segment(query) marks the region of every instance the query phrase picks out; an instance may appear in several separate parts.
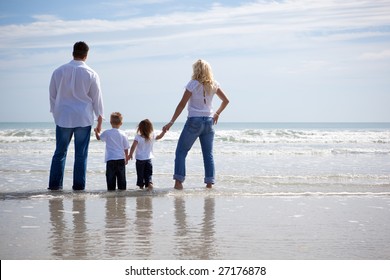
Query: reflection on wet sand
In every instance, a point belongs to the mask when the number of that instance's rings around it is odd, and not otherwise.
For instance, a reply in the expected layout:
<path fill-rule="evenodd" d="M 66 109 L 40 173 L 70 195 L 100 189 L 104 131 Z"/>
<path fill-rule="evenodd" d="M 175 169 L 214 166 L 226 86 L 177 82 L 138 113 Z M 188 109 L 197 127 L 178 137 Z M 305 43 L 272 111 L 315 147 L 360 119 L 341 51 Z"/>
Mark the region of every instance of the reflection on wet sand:
<path fill-rule="evenodd" d="M 79 259 L 85 258 L 88 256 L 86 247 L 87 248 L 88 244 L 87 243 L 89 239 L 88 235 L 89 233 L 86 224 L 86 212 L 85 199 L 73 199 L 72 212 L 73 210 L 73 242 L 74 258 Z"/>
<path fill-rule="evenodd" d="M 182 197 L 175 197 L 174 205 L 175 213 L 175 221 L 176 231 L 175 235 L 176 243 L 176 254 L 177 259 L 213 259 L 217 258 L 218 254 L 215 243 L 215 199 L 211 197 L 205 197 L 204 202 L 202 222 L 198 225 L 192 225 L 189 223 L 186 211 L 186 199 Z"/>
<path fill-rule="evenodd" d="M 64 214 L 63 209 L 64 211 L 63 199 L 50 199 L 49 202 L 49 206 L 50 220 L 52 228 L 50 232 L 51 234 L 49 237 L 51 241 L 52 254 L 55 259 L 59 259 L 66 255 L 66 249 L 70 247 L 67 243 L 69 236 L 65 236 L 66 228 L 66 224 L 64 220 Z"/>
<path fill-rule="evenodd" d="M 50 219 L 52 228 L 50 237 L 51 241 L 52 254 L 55 259 L 83 259 L 88 258 L 87 250 L 88 244 L 88 230 L 86 225 L 85 208 L 85 199 L 72 199 L 72 211 L 66 211 L 64 208 L 64 202 L 62 198 L 57 198 L 49 200 L 49 207 Z M 68 229 L 65 214 L 72 215 L 72 221 L 73 227 Z"/>
<path fill-rule="evenodd" d="M 129 222 L 126 215 L 126 197 L 107 197 L 106 200 L 105 232 L 104 241 L 105 239 L 104 254 L 104 258 L 121 258 L 126 257 L 129 253 L 128 232 Z"/>
<path fill-rule="evenodd" d="M 190 213 L 185 209 L 188 201 L 185 197 L 174 197 L 174 210 L 173 215 L 162 220 L 153 218 L 153 199 L 160 199 L 149 195 L 143 195 L 135 197 L 112 196 L 90 203 L 85 197 L 59 198 L 53 198 L 48 201 L 50 219 L 49 240 L 49 255 L 54 259 L 152 259 L 157 257 L 183 259 L 218 259 L 218 251 L 215 238 L 215 199 L 211 197 L 204 197 L 203 211 L 195 211 Z M 159 239 L 161 232 L 171 232 L 173 226 L 174 234 Z"/>
<path fill-rule="evenodd" d="M 152 249 L 153 245 L 151 241 L 152 233 L 152 222 L 153 212 L 152 201 L 152 197 L 148 196 L 141 196 L 136 198 L 136 203 L 135 224 L 134 222 L 135 230 L 135 257 L 138 259 L 150 259 L 152 255 Z"/>

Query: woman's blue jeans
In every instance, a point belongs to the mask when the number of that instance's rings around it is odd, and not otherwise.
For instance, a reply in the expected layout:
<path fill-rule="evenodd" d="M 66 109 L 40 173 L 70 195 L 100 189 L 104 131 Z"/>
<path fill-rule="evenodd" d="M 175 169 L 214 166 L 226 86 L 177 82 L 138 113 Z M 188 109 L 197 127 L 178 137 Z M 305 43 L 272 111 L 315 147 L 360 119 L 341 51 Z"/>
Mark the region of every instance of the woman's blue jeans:
<path fill-rule="evenodd" d="M 189 151 L 192 147 L 195 141 L 199 138 L 202 150 L 205 174 L 204 183 L 209 184 L 215 184 L 215 171 L 213 153 L 214 132 L 213 123 L 213 118 L 209 117 L 191 117 L 188 118 L 182 131 L 177 145 L 175 157 L 175 169 L 173 178 L 181 182 L 185 181 L 186 171 L 186 157 Z"/>
<path fill-rule="evenodd" d="M 53 156 L 51 165 L 49 183 L 49 189 L 54 190 L 58 190 L 63 188 L 63 181 L 66 159 L 68 148 L 73 135 L 74 135 L 75 155 L 73 174 L 73 190 L 85 190 L 86 177 L 87 161 L 89 144 L 90 140 L 91 126 L 86 127 L 66 128 L 56 126 L 56 149 Z"/>

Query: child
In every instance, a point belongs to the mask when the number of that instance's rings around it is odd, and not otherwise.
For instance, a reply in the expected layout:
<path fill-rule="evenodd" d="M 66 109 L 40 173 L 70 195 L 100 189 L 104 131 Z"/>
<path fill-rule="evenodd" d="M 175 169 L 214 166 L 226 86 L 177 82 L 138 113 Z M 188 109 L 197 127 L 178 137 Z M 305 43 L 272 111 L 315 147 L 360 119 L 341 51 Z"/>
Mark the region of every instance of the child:
<path fill-rule="evenodd" d="M 118 112 L 113 112 L 110 117 L 110 122 L 112 129 L 107 130 L 100 134 L 95 128 L 95 135 L 97 139 L 106 142 L 105 156 L 106 168 L 106 177 L 107 187 L 108 191 L 114 191 L 116 188 L 116 182 L 117 180 L 119 190 L 126 190 L 126 175 L 125 166 L 128 162 L 128 157 L 129 143 L 127 138 L 123 131 L 119 130 L 122 124 L 123 116 Z"/>
<path fill-rule="evenodd" d="M 129 159 L 133 160 L 133 154 L 136 149 L 136 156 L 135 154 L 136 161 L 137 181 L 136 185 L 142 189 L 146 186 L 150 190 L 154 189 L 153 188 L 152 176 L 153 172 L 152 160 L 153 156 L 153 145 L 154 141 L 161 139 L 165 135 L 164 131 L 156 136 L 153 132 L 153 126 L 149 119 L 145 119 L 140 122 L 137 128 L 137 132 L 130 150 Z"/>

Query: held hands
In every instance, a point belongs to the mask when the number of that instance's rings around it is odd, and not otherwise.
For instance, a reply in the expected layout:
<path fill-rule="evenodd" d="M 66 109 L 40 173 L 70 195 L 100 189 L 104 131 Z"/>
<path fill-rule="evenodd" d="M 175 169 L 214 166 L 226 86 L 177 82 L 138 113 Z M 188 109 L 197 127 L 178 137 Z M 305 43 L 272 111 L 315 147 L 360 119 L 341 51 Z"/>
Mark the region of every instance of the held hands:
<path fill-rule="evenodd" d="M 169 132 L 169 130 L 173 124 L 173 122 L 170 122 L 164 126 L 162 130 L 163 130 L 163 131 L 165 134 L 168 130 Z"/>
<path fill-rule="evenodd" d="M 95 128 L 94 130 L 96 139 L 99 140 L 100 140 L 100 130 L 97 129 L 99 128 Z"/>
<path fill-rule="evenodd" d="M 96 128 L 94 130 L 96 134 L 96 131 L 99 135 L 101 133 L 103 118 L 103 117 L 99 115 L 97 122 Z"/>

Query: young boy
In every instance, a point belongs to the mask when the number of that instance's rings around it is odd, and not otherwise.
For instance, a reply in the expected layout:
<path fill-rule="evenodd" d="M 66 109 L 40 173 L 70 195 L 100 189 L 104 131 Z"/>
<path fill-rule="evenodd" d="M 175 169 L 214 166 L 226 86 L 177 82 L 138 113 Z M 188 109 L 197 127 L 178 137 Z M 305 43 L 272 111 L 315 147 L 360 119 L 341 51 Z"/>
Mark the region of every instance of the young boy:
<path fill-rule="evenodd" d="M 97 140 L 101 140 L 106 143 L 105 155 L 106 169 L 106 177 L 107 187 L 108 191 L 114 191 L 116 188 L 116 180 L 117 182 L 119 190 L 126 190 L 126 173 L 125 166 L 128 162 L 129 143 L 127 138 L 123 131 L 119 130 L 122 124 L 123 116 L 118 112 L 113 112 L 110 117 L 110 122 L 112 129 L 107 130 L 100 134 L 95 128 L 95 135 Z"/>

